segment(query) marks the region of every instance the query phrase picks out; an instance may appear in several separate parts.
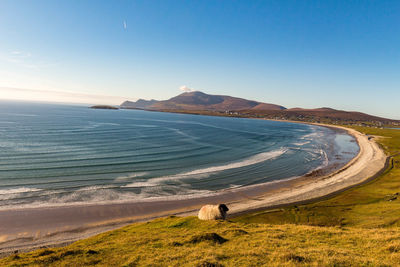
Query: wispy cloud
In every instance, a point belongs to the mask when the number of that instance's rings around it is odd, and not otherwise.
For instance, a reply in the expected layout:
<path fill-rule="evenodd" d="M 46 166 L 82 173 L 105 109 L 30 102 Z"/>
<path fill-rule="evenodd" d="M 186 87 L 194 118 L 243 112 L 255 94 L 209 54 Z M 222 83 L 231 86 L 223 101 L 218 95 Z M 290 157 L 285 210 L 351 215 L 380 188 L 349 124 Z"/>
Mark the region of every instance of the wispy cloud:
<path fill-rule="evenodd" d="M 125 31 L 127 28 L 127 23 L 124 19 L 123 23 L 123 27 Z"/>
<path fill-rule="evenodd" d="M 66 103 L 77 103 L 100 104 L 110 104 L 117 105 L 121 103 L 127 99 L 126 97 L 105 95 L 98 95 L 92 94 L 67 91 L 42 90 L 30 89 L 16 88 L 4 87 L 0 87 L 0 99 L 24 100 L 35 101 L 65 102 Z"/>
<path fill-rule="evenodd" d="M 29 52 L 19 50 L 15 50 L 8 53 L 2 54 L 0 54 L 0 59 L 9 63 L 12 63 L 18 66 L 31 69 L 42 69 L 50 66 L 54 66 L 54 64 L 46 63 L 38 60 L 37 58 L 33 57 L 31 53 Z"/>
<path fill-rule="evenodd" d="M 184 92 L 191 92 L 196 91 L 192 88 L 190 88 L 185 85 L 184 85 L 179 88 L 179 89 Z"/>
<path fill-rule="evenodd" d="M 10 52 L 11 56 L 18 58 L 30 58 L 32 56 L 31 53 L 22 51 L 12 51 Z"/>

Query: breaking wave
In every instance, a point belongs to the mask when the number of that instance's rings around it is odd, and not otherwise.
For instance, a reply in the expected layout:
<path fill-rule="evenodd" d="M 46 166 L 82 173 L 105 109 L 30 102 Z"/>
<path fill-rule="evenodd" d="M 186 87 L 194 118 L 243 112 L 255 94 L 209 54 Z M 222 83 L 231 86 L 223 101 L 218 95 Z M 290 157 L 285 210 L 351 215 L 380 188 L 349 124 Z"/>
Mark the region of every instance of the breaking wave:
<path fill-rule="evenodd" d="M 280 156 L 287 152 L 288 148 L 282 148 L 277 150 L 266 152 L 260 153 L 244 160 L 227 164 L 210 167 L 197 169 L 192 171 L 182 173 L 168 176 L 153 178 L 143 182 L 136 182 L 125 185 L 124 187 L 140 187 L 153 186 L 158 184 L 164 181 L 179 180 L 187 178 L 204 178 L 209 176 L 209 174 L 223 171 L 231 169 L 234 169 L 256 164 L 279 157 Z"/>

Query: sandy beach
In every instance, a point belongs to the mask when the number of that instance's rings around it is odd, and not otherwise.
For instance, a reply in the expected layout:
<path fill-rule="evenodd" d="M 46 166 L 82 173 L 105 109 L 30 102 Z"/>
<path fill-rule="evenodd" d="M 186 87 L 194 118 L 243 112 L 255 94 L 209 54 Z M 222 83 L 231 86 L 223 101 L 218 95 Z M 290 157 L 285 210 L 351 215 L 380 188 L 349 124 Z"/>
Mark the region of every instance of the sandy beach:
<path fill-rule="evenodd" d="M 301 203 L 306 201 L 324 197 L 362 183 L 366 181 L 384 169 L 387 157 L 385 153 L 373 139 L 355 130 L 338 126 L 334 126 L 345 130 L 356 138 L 360 148 L 359 154 L 341 169 L 327 175 L 311 180 L 304 177 L 298 179 L 294 182 L 292 187 L 282 190 L 277 194 L 266 194 L 256 200 L 250 200 L 245 202 L 235 203 L 231 205 L 232 209 L 236 214 L 246 212 L 250 209 L 254 210 L 266 207 L 280 206 L 292 203 Z"/>
<path fill-rule="evenodd" d="M 226 203 L 229 207 L 231 216 L 254 210 L 303 202 L 325 197 L 369 180 L 384 169 L 387 157 L 383 151 L 373 139 L 352 129 L 336 126 L 322 125 L 320 126 L 334 127 L 345 130 L 356 138 L 360 148 L 359 154 L 342 168 L 326 175 L 318 176 L 311 175 L 289 180 L 245 187 L 223 191 L 214 196 L 192 199 L 113 204 L 104 205 L 68 206 L 62 207 L 25 209 L 17 210 L 8 210 L 0 211 L 0 256 L 17 250 L 25 251 L 48 246 L 59 246 L 106 231 L 113 229 L 135 222 L 148 220 L 159 217 L 171 215 L 195 215 L 200 206 L 209 203 Z"/>

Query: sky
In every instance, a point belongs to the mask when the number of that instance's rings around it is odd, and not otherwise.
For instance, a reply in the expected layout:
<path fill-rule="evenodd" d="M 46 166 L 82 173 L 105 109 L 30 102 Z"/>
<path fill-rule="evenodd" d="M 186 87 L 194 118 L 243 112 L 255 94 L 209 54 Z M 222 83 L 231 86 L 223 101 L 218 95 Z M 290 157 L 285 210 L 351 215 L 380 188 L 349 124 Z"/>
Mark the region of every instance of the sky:
<path fill-rule="evenodd" d="M 288 108 L 299 107 L 308 108 L 329 107 L 346 110 L 354 110 L 400 120 L 400 1 L 356 1 L 301 1 L 279 0 L 250 1 L 246 0 L 180 1 L 175 0 L 113 1 L 88 0 L 84 1 L 65 0 L 0 0 L 0 99 L 16 99 L 103 104 L 117 104 L 126 99 L 134 100 L 140 98 L 164 100 L 179 94 L 183 86 L 211 94 L 222 94 L 282 105 Z"/>

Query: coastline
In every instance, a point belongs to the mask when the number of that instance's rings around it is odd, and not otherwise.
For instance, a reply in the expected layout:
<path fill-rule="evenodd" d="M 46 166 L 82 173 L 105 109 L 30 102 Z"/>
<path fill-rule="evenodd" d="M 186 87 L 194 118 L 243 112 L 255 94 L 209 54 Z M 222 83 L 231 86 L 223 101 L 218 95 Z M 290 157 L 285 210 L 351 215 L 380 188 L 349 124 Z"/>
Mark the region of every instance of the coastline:
<path fill-rule="evenodd" d="M 193 199 L 179 200 L 164 202 L 158 201 L 139 203 L 127 203 L 103 205 L 77 206 L 58 208 L 44 208 L 24 210 L 6 211 L 0 211 L 0 219 L 3 223 L 0 227 L 0 255 L 17 250 L 26 251 L 45 246 L 56 246 L 65 245 L 77 240 L 81 239 L 135 222 L 148 220 L 169 215 L 178 215 L 182 216 L 195 215 L 200 206 L 209 203 L 226 203 L 229 207 L 231 216 L 257 210 L 304 202 L 327 196 L 333 193 L 341 191 L 364 182 L 385 168 L 386 155 L 375 142 L 357 131 L 343 127 L 331 125 L 313 124 L 320 126 L 344 130 L 356 138 L 360 150 L 357 156 L 340 169 L 323 176 L 306 176 L 277 183 L 270 183 L 229 190 L 218 195 Z M 30 229 L 22 222 L 28 219 Z"/>
<path fill-rule="evenodd" d="M 277 208 L 289 205 L 307 203 L 328 197 L 369 181 L 383 171 L 387 167 L 388 158 L 384 152 L 374 140 L 355 130 L 346 127 L 318 124 L 313 124 L 316 125 L 342 129 L 347 131 L 351 135 L 355 137 L 359 146 L 360 150 L 357 156 L 355 157 L 343 167 L 329 174 L 318 177 L 315 181 L 310 181 L 303 177 L 298 178 L 293 187 L 274 196 L 266 195 L 259 201 L 250 201 L 246 203 L 238 203 L 233 206 L 234 211 L 233 217 L 248 212 L 268 208 Z"/>

